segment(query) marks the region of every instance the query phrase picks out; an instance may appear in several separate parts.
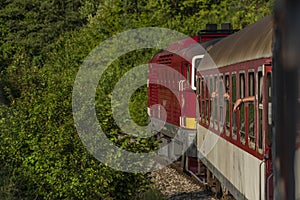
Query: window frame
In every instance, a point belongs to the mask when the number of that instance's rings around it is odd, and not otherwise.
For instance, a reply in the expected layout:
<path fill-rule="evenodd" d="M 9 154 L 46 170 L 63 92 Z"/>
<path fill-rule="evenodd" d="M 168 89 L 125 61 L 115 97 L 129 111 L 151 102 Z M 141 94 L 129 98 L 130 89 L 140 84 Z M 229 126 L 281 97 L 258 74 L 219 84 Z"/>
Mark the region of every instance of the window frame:
<path fill-rule="evenodd" d="M 254 123 L 257 121 L 256 116 L 256 99 L 257 95 L 256 90 L 257 83 L 256 74 L 254 69 L 249 69 L 247 72 L 247 88 L 246 92 L 248 95 L 249 96 L 255 96 L 255 101 L 253 102 L 247 102 L 246 105 L 246 123 L 247 121 L 246 128 L 246 135 L 247 139 L 248 147 L 253 150 L 256 150 L 257 147 L 256 142 L 257 137 L 256 130 L 257 123 Z M 250 127 L 251 123 L 249 123 L 251 119 L 250 118 L 250 112 L 252 110 L 253 118 L 253 123 L 252 121 L 253 127 L 253 132 L 252 130 L 253 136 L 250 131 Z M 249 78 L 253 77 L 252 84 L 251 88 L 250 86 L 251 82 Z M 250 106 L 254 108 L 252 109 L 250 110 Z M 251 91 L 252 89 L 252 93 Z"/>
<path fill-rule="evenodd" d="M 263 119 L 264 121 L 264 111 L 263 107 L 264 99 L 263 94 L 264 96 L 264 66 L 260 66 L 258 69 L 257 74 L 257 98 L 257 128 L 256 135 L 257 133 L 256 141 L 257 151 L 260 155 L 261 154 L 263 153 L 264 135 L 263 137 L 264 124 Z M 261 73 L 261 77 L 260 75 Z"/>
<path fill-rule="evenodd" d="M 246 107 L 244 103 L 242 103 L 238 112 L 238 121 L 237 119 L 238 125 L 238 137 L 241 144 L 245 145 L 246 143 Z M 239 81 L 238 79 L 239 87 L 238 85 L 239 94 L 239 98 L 245 98 L 246 96 L 246 74 L 244 70 L 240 70 L 242 71 L 239 71 L 239 77 L 238 75 Z M 244 125 L 244 129 L 242 132 L 242 118 L 243 120 Z M 242 76 L 243 78 L 243 85 L 242 83 Z M 242 87 L 243 86 L 243 89 Z"/>
<path fill-rule="evenodd" d="M 236 113 L 233 109 L 234 103 L 237 99 L 237 89 L 238 91 L 237 84 L 237 72 L 235 71 L 234 70 L 231 74 L 231 90 L 230 94 L 231 100 L 230 99 L 231 107 L 230 105 L 231 113 L 231 137 L 233 140 L 237 140 L 238 139 L 237 124 L 236 117 L 237 119 Z M 233 84 L 233 79 L 235 76 L 235 88 L 233 87 L 234 83 Z M 234 89 L 235 89 L 235 92 L 235 93 L 233 93 Z M 234 132 L 234 127 L 235 129 L 235 135 Z M 235 96 L 235 98 L 232 97 Z M 234 95 L 232 94 L 236 94 Z"/>

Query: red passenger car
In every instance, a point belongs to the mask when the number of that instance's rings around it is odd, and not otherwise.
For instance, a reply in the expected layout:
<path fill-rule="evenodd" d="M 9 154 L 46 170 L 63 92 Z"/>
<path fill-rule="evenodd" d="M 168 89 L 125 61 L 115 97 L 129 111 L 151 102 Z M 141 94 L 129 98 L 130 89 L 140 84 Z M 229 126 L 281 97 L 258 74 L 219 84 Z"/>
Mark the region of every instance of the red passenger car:
<path fill-rule="evenodd" d="M 272 95 L 271 91 L 272 69 L 272 43 L 273 25 L 271 16 L 270 16 L 222 40 L 209 50 L 209 54 L 213 61 L 204 58 L 197 68 L 197 90 L 199 106 L 199 115 L 197 127 L 197 139 L 196 143 L 198 152 L 199 166 L 196 175 L 204 180 L 209 184 L 214 183 L 217 191 L 221 192 L 221 185 L 228 189 L 237 199 L 272 199 L 273 178 L 271 153 L 272 133 Z"/>

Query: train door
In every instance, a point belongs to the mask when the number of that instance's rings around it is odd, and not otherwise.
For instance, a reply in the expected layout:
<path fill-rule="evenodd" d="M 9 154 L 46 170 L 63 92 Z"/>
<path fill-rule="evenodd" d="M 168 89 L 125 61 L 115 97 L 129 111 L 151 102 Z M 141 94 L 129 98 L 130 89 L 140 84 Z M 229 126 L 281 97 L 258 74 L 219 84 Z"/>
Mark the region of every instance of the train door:
<path fill-rule="evenodd" d="M 195 73 L 190 63 L 188 62 L 184 62 L 183 61 L 181 71 L 182 69 L 182 75 L 187 79 L 183 81 L 181 81 L 181 85 L 180 87 L 182 111 L 181 122 L 182 127 L 191 130 L 195 130 L 196 128 L 196 92 L 197 91 L 192 89 L 194 88 L 196 89 L 196 79 L 192 77 L 196 74 Z"/>
<path fill-rule="evenodd" d="M 265 196 L 265 199 L 273 199 L 273 181 L 272 158 L 271 148 L 272 142 L 272 95 L 271 91 L 272 69 L 271 65 L 265 65 L 259 68 L 258 73 L 257 81 L 258 81 L 258 97 L 257 101 L 258 105 L 258 121 L 257 126 L 258 124 L 257 131 L 258 135 L 257 140 L 258 153 L 264 157 L 264 161 L 265 165 L 260 165 L 260 177 L 265 177 L 265 180 L 261 179 L 262 185 L 261 183 L 260 191 L 266 191 L 260 194 Z"/>
<path fill-rule="evenodd" d="M 264 155 L 266 162 L 266 199 L 273 199 L 273 179 L 272 154 L 271 150 L 272 140 L 272 94 L 271 90 L 272 86 L 272 69 L 271 65 L 265 65 L 264 72 L 265 70 L 264 77 L 264 94 L 266 94 L 264 100 L 265 113 L 264 114 L 265 118 L 264 122 L 265 128 L 264 126 L 265 131 L 264 138 L 264 147 L 265 145 L 264 151 Z"/>
<path fill-rule="evenodd" d="M 199 66 L 204 56 L 205 55 L 196 55 L 198 56 L 194 56 L 192 60 L 192 89 L 196 91 L 196 105 L 197 109 L 196 110 L 196 116 L 197 122 L 201 123 L 201 121 L 203 117 L 202 113 L 202 109 L 203 109 L 201 104 L 202 94 L 202 90 L 203 80 L 202 76 L 198 71 L 198 75 L 197 73 L 197 69 Z"/>
<path fill-rule="evenodd" d="M 187 106 L 188 105 L 186 101 L 188 100 L 187 94 L 187 90 L 190 88 L 191 72 L 191 66 L 189 62 L 183 62 L 181 68 L 181 73 L 184 78 L 184 80 L 181 80 L 179 83 L 180 102 L 182 112 L 181 113 L 180 122 L 180 126 L 184 128 L 186 127 L 186 122 Z"/>
<path fill-rule="evenodd" d="M 183 102 L 182 107 L 181 126 L 184 132 L 186 140 L 184 143 L 189 147 L 186 153 L 186 169 L 195 174 L 198 174 L 198 169 L 197 154 L 196 147 L 194 139 L 196 135 L 196 125 L 197 121 L 196 114 L 196 98 L 197 100 L 196 93 L 196 68 L 201 60 L 203 56 L 199 57 L 200 56 L 195 56 L 192 61 L 192 64 L 188 62 L 183 62 L 181 67 L 181 71 L 182 75 L 187 79 L 181 82 L 181 88 L 180 90 L 182 102 Z"/>

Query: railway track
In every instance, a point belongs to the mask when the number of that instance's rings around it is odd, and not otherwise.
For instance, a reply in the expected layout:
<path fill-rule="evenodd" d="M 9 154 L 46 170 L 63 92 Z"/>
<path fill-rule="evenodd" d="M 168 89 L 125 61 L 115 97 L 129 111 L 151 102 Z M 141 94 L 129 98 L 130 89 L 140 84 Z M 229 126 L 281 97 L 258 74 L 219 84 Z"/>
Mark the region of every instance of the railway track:
<path fill-rule="evenodd" d="M 201 183 L 193 176 L 183 171 L 180 160 L 169 165 L 164 168 L 157 171 L 151 173 L 151 179 L 157 189 L 161 191 L 161 192 L 167 200 L 217 200 L 216 194 L 210 191 L 206 186 Z M 220 199 L 225 200 L 235 200 L 231 195 L 225 195 Z"/>
<path fill-rule="evenodd" d="M 151 173 L 151 178 L 155 185 L 157 189 L 161 191 L 161 192 L 167 200 L 215 200 L 214 194 L 205 190 L 205 186 L 200 183 L 194 178 L 183 171 L 179 163 L 174 163 L 160 170 Z"/>

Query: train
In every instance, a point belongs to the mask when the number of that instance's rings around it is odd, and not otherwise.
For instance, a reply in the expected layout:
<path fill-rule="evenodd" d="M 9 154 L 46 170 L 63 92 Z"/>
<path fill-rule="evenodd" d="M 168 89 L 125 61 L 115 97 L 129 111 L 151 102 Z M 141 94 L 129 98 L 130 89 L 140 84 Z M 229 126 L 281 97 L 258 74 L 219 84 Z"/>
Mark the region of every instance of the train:
<path fill-rule="evenodd" d="M 208 31 L 204 31 L 197 36 L 180 40 L 169 45 L 167 49 L 160 52 L 153 56 L 149 63 L 148 106 L 148 111 L 153 127 L 165 126 L 156 133 L 162 142 L 161 147 L 167 144 L 172 140 L 176 141 L 160 154 L 168 158 L 173 158 L 180 155 L 183 169 L 216 192 L 218 198 L 228 192 L 237 199 L 273 199 L 273 185 L 272 136 L 272 85 L 273 17 L 268 16 L 241 30 L 233 30 L 230 24 L 225 24 L 219 31 L 216 25 L 209 25 Z M 176 139 L 176 133 L 182 132 L 185 139 Z M 182 75 L 177 77 L 172 71 L 165 68 L 170 68 Z M 201 45 L 204 49 L 199 51 L 196 47 L 196 43 Z M 162 107 L 155 107 L 158 103 Z M 300 185 L 296 180 L 296 187 Z"/>

